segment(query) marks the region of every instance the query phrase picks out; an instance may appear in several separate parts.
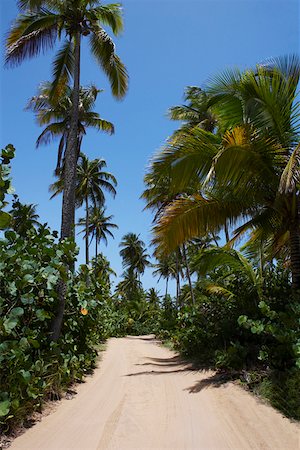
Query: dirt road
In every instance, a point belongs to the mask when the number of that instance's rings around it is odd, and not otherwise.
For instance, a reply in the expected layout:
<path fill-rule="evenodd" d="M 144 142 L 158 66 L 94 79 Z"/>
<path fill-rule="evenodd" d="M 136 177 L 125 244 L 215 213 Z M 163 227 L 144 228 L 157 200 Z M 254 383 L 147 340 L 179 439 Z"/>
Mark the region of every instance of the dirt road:
<path fill-rule="evenodd" d="M 252 449 L 299 449 L 299 427 L 232 383 L 220 384 L 214 372 L 195 371 L 187 364 L 182 363 L 174 353 L 158 345 L 151 336 L 110 339 L 99 369 L 83 384 L 78 387 L 78 393 L 73 400 L 63 400 L 55 411 L 14 441 L 11 450 L 58 450 L 62 449 L 99 450 L 110 449 L 121 450 L 168 449 L 172 450 L 201 449 L 205 450 L 230 449 L 241 450 Z"/>

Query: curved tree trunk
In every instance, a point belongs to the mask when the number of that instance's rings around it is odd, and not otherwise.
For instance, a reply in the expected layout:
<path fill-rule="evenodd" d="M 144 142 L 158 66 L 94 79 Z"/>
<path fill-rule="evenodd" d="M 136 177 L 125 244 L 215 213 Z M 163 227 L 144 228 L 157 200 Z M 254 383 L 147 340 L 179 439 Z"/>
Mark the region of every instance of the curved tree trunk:
<path fill-rule="evenodd" d="M 186 269 L 186 273 L 188 281 L 191 294 L 192 304 L 195 305 L 195 300 L 193 288 L 191 278 L 190 270 L 188 261 L 187 257 L 185 244 L 184 243 L 182 247 L 183 249 L 183 253 L 184 261 Z"/>
<path fill-rule="evenodd" d="M 65 153 L 64 172 L 64 186 L 62 208 L 61 239 L 74 237 L 75 209 L 76 172 L 78 155 L 78 116 L 80 80 L 80 54 L 81 34 L 78 30 L 75 38 L 74 57 L 75 61 L 74 66 L 74 76 L 72 114 L 69 134 Z M 61 331 L 65 306 L 66 286 L 65 281 L 60 280 L 58 284 L 58 291 L 59 303 L 57 313 L 52 325 L 51 339 L 55 341 L 59 338 Z"/>

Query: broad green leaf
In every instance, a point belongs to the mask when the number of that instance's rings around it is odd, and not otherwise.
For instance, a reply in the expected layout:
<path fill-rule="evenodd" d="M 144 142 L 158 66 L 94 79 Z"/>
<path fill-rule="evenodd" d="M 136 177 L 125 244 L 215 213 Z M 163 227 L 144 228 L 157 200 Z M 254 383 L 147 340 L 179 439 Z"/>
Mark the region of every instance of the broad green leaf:
<path fill-rule="evenodd" d="M 24 313 L 24 309 L 20 307 L 16 307 L 11 310 L 10 315 L 12 317 L 19 317 L 23 315 Z"/>
<path fill-rule="evenodd" d="M 8 318 L 4 320 L 3 325 L 6 332 L 9 333 L 17 326 L 18 322 L 18 318 Z"/>
<path fill-rule="evenodd" d="M 36 315 L 39 320 L 43 321 L 50 318 L 50 316 L 48 312 L 42 309 L 38 309 L 37 311 L 36 309 Z"/>
<path fill-rule="evenodd" d="M 25 383 L 29 383 L 30 379 L 31 379 L 31 375 L 29 371 L 25 371 L 24 369 L 21 369 L 19 372 L 22 376 L 25 382 Z"/>
<path fill-rule="evenodd" d="M 2 230 L 8 227 L 10 223 L 11 219 L 11 215 L 6 212 L 2 211 L 0 213 L 0 230 Z"/>
<path fill-rule="evenodd" d="M 0 402 L 0 417 L 6 416 L 9 412 L 10 407 L 11 403 L 9 400 L 5 400 L 5 401 Z"/>

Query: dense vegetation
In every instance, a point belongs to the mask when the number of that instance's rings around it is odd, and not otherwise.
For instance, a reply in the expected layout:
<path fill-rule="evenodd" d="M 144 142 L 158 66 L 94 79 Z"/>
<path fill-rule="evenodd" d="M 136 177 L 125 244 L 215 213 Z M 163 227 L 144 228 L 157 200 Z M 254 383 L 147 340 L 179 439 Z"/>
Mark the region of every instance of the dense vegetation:
<path fill-rule="evenodd" d="M 117 179 L 106 168 L 106 161 L 100 158 L 90 160 L 81 151 L 81 144 L 89 127 L 113 134 L 115 125 L 103 119 L 93 110 L 99 90 L 94 86 L 80 87 L 80 46 L 83 38 L 90 35 L 91 51 L 110 80 L 113 95 L 120 98 L 127 92 L 127 71 L 116 54 L 114 44 L 101 25 L 108 25 L 116 35 L 123 29 L 120 5 L 103 5 L 96 1 L 19 0 L 20 14 L 7 39 L 7 62 L 15 64 L 35 55 L 58 40 L 64 41 L 54 61 L 52 81 L 42 84 L 37 95 L 31 99 L 28 106 L 44 129 L 37 140 L 37 145 L 59 138 L 56 179 L 50 188 L 53 196 L 63 194 L 63 213 L 60 237 L 45 224 L 40 223 L 35 204 L 24 205 L 13 191 L 10 179 L 10 164 L 15 154 L 12 144 L 2 150 L 0 169 L 0 352 L 0 429 L 6 431 L 36 409 L 40 409 L 44 399 L 59 398 L 65 388 L 95 367 L 98 344 L 109 337 L 153 332 L 183 354 L 194 358 L 203 365 L 218 368 L 242 379 L 253 389 L 261 393 L 288 416 L 300 418 L 298 395 L 300 388 L 300 301 L 299 162 L 299 105 L 297 98 L 300 67 L 297 57 L 278 59 L 244 72 L 228 71 L 218 76 L 204 89 L 188 87 L 185 94 L 185 104 L 169 109 L 169 118 L 183 122 L 169 139 L 162 151 L 155 155 L 145 179 L 143 198 L 154 214 L 153 241 L 155 264 L 140 236 L 131 231 L 122 237 L 120 249 L 124 272 L 113 293 L 109 277 L 114 274 L 109 262 L 99 251 L 99 244 L 108 240 L 117 225 L 106 211 L 105 193 L 116 194 Z M 141 279 L 146 269 L 152 268 L 154 276 L 166 280 L 166 289 L 163 295 L 154 288 L 144 291 Z M 77 251 L 74 228 L 82 226 L 85 243 L 85 265 L 76 267 Z M 176 281 L 176 294 L 173 299 L 169 294 L 169 280 Z M 84 207 L 84 216 L 75 224 L 75 209 Z M 95 239 L 95 255 L 91 257 L 90 242 Z"/>
<path fill-rule="evenodd" d="M 147 207 L 154 211 L 153 242 L 161 273 L 166 279 L 172 276 L 177 279 L 177 296 L 166 327 L 162 324 L 159 334 L 172 340 L 180 351 L 221 369 L 247 371 L 246 379 L 252 387 L 261 391 L 288 415 L 300 418 L 300 410 L 297 393 L 300 389 L 300 317 L 299 294 L 300 290 L 299 173 L 299 103 L 297 97 L 300 69 L 299 58 L 291 56 L 272 60 L 244 72 L 229 70 L 215 77 L 206 88 L 188 87 L 185 94 L 186 104 L 169 109 L 169 119 L 182 121 L 182 125 L 169 139 L 163 150 L 154 156 L 149 172 L 145 176 L 146 189 L 143 194 Z M 180 288 L 181 270 L 189 284 Z M 191 282 L 191 271 L 195 281 Z"/>

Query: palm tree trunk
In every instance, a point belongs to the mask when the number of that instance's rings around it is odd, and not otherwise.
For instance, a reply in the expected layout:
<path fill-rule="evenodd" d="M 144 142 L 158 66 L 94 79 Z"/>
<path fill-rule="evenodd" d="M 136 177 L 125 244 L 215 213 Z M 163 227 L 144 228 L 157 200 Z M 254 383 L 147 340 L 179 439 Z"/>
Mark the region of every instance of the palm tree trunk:
<path fill-rule="evenodd" d="M 98 251 L 98 236 L 96 231 L 95 242 L 96 240 L 95 245 L 95 255 L 97 261 Z"/>
<path fill-rule="evenodd" d="M 299 223 L 297 224 L 293 224 L 290 228 L 290 241 L 291 261 L 292 283 L 292 287 L 295 292 L 300 290 L 300 244 L 299 227 Z"/>
<path fill-rule="evenodd" d="M 190 289 L 192 302 L 193 306 L 195 305 L 195 300 L 193 288 L 191 278 L 190 270 L 188 261 L 187 257 L 185 244 L 183 244 L 182 249 L 183 247 L 183 252 L 184 262 L 186 269 L 186 273 Z"/>
<path fill-rule="evenodd" d="M 89 265 L 89 213 L 88 196 L 85 197 L 86 215 L 86 219 L 85 242 L 86 260 L 86 265 Z"/>
<path fill-rule="evenodd" d="M 290 229 L 290 249 L 291 261 L 292 283 L 292 287 L 295 293 L 299 294 L 300 288 L 300 240 L 299 217 L 299 213 L 298 198 L 294 193 L 292 200 L 293 204 L 293 208 L 294 218 L 291 224 Z"/>
<path fill-rule="evenodd" d="M 230 240 L 230 238 L 228 228 L 227 221 L 225 221 L 224 225 L 224 229 L 226 241 L 227 244 Z"/>
<path fill-rule="evenodd" d="M 167 297 L 168 293 L 168 283 L 169 277 L 166 277 L 166 288 L 165 297 Z"/>
<path fill-rule="evenodd" d="M 217 247 L 219 247 L 219 246 L 218 242 L 214 233 L 212 231 L 212 237 L 214 242 Z"/>
<path fill-rule="evenodd" d="M 179 266 L 179 262 L 178 251 L 176 254 L 176 308 L 179 308 L 180 305 L 179 304 L 180 286 L 180 281 Z"/>
<path fill-rule="evenodd" d="M 74 59 L 74 83 L 72 105 L 72 114 L 70 128 L 65 155 L 64 168 L 64 186 L 62 208 L 61 239 L 74 237 L 75 209 L 76 172 L 78 155 L 78 130 L 79 100 L 80 78 L 80 55 L 81 33 L 78 31 L 75 38 Z M 65 307 L 66 285 L 65 281 L 60 280 L 58 284 L 58 295 L 59 303 L 57 313 L 52 323 L 51 336 L 52 340 L 57 341 L 60 335 Z"/>

